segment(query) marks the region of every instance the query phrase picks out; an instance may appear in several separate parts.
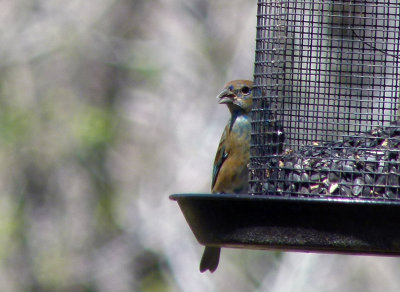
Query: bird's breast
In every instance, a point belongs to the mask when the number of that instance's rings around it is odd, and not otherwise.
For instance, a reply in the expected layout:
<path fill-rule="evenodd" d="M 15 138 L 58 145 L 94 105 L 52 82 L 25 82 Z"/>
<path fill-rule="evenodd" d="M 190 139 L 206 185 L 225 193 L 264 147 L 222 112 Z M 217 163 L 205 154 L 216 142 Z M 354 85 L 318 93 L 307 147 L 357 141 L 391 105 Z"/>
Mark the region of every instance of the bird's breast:
<path fill-rule="evenodd" d="M 233 124 L 229 133 L 228 140 L 230 140 L 228 144 L 233 145 L 237 147 L 245 147 L 246 149 L 249 147 L 250 141 L 251 126 L 251 122 L 249 117 L 245 115 L 236 118 Z"/>

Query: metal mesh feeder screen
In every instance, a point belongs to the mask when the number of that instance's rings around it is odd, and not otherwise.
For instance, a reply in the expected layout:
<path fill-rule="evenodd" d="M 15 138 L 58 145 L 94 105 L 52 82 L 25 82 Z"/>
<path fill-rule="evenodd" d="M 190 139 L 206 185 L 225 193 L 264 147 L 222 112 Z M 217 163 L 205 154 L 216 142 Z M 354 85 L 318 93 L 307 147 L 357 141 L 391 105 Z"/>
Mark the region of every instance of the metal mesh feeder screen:
<path fill-rule="evenodd" d="M 400 92 L 400 61 L 400 5 L 394 1 L 276 1 L 258 0 L 255 68 L 254 77 L 255 85 L 254 96 L 250 174 L 251 193 L 255 195 L 354 198 L 385 200 L 400 200 L 400 123 L 398 113 L 398 99 Z"/>

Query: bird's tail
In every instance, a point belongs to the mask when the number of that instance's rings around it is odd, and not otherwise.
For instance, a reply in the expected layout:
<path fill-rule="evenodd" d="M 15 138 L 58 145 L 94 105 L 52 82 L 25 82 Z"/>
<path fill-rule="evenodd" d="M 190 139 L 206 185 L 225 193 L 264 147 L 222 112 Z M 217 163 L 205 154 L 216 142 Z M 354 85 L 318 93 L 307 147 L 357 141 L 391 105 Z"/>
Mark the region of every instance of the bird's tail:
<path fill-rule="evenodd" d="M 200 263 L 200 270 L 201 272 L 205 272 L 206 270 L 210 270 L 211 273 L 215 271 L 217 268 L 219 263 L 220 253 L 221 249 L 218 247 L 214 247 L 206 246 Z"/>

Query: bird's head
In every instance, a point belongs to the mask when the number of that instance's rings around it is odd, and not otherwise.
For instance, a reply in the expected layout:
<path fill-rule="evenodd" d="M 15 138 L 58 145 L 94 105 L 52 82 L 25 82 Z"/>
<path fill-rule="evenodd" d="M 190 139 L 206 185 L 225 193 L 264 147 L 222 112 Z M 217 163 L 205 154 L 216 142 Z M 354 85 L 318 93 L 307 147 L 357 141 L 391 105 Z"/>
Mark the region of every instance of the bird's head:
<path fill-rule="evenodd" d="M 232 113 L 236 111 L 242 111 L 245 113 L 251 112 L 252 104 L 253 82 L 249 80 L 235 80 L 226 84 L 223 90 L 217 97 L 218 103 L 227 105 L 229 109 Z"/>

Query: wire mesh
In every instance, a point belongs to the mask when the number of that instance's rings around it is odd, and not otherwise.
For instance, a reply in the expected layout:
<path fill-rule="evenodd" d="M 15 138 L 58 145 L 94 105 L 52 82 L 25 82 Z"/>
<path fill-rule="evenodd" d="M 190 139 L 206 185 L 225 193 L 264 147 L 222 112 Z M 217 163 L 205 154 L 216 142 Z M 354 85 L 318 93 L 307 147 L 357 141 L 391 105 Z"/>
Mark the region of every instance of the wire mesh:
<path fill-rule="evenodd" d="M 254 79 L 255 84 L 252 117 L 252 128 L 250 178 L 251 193 L 284 196 L 325 196 L 400 200 L 400 125 L 398 111 L 398 99 L 400 92 L 399 70 L 400 36 L 400 5 L 395 1 L 312 1 L 300 0 L 286 1 L 258 0 L 256 49 Z"/>

